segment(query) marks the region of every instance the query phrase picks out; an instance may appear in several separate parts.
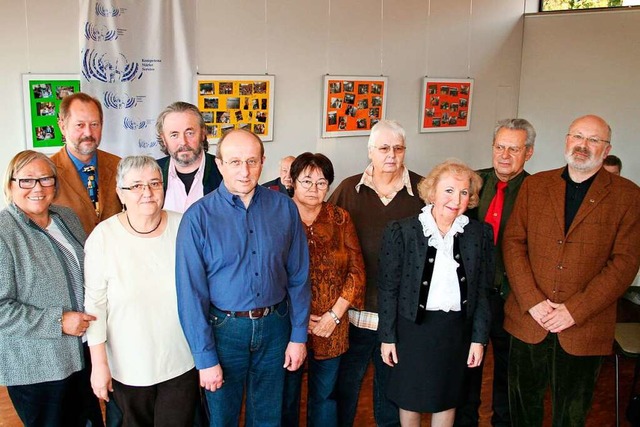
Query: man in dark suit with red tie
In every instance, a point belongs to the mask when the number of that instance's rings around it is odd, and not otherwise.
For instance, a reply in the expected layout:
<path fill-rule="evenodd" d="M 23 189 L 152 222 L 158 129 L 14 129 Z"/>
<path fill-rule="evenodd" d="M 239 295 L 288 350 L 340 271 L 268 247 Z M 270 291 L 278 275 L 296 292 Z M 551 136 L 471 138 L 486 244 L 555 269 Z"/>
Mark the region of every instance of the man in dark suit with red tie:
<path fill-rule="evenodd" d="M 494 369 L 492 407 L 493 413 L 491 421 L 493 426 L 510 426 L 507 377 L 509 350 L 509 334 L 503 329 L 504 313 L 504 303 L 510 290 L 504 267 L 501 247 L 503 231 L 509 218 L 519 190 L 525 178 L 529 175 L 524 169 L 525 162 L 533 155 L 536 133 L 534 128 L 527 120 L 517 118 L 498 121 L 495 128 L 492 147 L 493 153 L 493 167 L 477 171 L 484 181 L 478 207 L 466 213 L 469 217 L 484 221 L 493 226 L 494 235 L 496 267 L 494 280 L 488 296 L 492 315 L 490 338 L 494 356 Z M 468 369 L 465 386 L 467 392 L 465 404 L 457 409 L 456 414 L 455 426 L 478 426 L 478 415 L 484 362 L 479 368 Z"/>

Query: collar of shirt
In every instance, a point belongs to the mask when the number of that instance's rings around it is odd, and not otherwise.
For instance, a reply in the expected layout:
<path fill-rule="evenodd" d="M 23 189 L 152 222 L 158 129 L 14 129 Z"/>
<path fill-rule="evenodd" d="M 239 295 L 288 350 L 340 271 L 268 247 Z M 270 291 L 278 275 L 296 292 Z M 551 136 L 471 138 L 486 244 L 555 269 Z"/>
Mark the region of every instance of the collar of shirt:
<path fill-rule="evenodd" d="M 84 163 L 73 155 L 65 146 L 67 153 L 78 173 L 85 187 L 87 186 L 88 178 L 89 175 L 87 173 L 83 172 L 83 168 L 87 166 L 94 166 L 95 170 L 95 180 L 98 181 L 97 153 L 95 151 L 91 159 L 88 163 Z"/>
<path fill-rule="evenodd" d="M 248 210 L 248 207 L 245 207 L 244 203 L 240 197 L 234 194 L 230 193 L 225 184 L 223 180 L 218 187 L 218 193 L 221 198 L 226 202 L 233 206 Z M 260 194 L 264 191 L 274 191 L 260 185 L 255 185 L 254 192 L 251 199 L 250 206 L 253 206 L 260 198 Z"/>
<path fill-rule="evenodd" d="M 375 187 L 373 180 L 373 165 L 374 164 L 370 163 L 365 170 L 359 183 L 355 185 L 356 192 L 359 193 L 361 185 L 365 185 L 378 193 Z M 403 164 L 402 183 L 404 188 L 406 188 L 409 195 L 414 196 L 412 189 L 408 167 L 407 169 Z M 391 201 L 400 190 L 397 190 L 390 198 L 382 197 L 381 196 L 381 200 L 386 199 L 387 203 Z"/>
<path fill-rule="evenodd" d="M 190 190 L 188 195 L 184 185 L 178 176 L 174 159 L 170 157 L 167 178 L 167 183 L 164 208 L 166 209 L 183 213 L 190 206 L 196 201 L 204 196 L 204 188 L 203 179 L 205 167 L 205 156 L 203 152 L 201 162 L 195 176 Z"/>
<path fill-rule="evenodd" d="M 523 169 L 519 174 L 512 178 L 507 181 L 506 193 L 512 192 L 513 188 L 518 187 L 522 183 L 526 176 L 525 172 Z M 483 183 L 483 189 L 485 185 L 486 186 L 490 186 L 492 188 L 496 188 L 497 181 L 500 181 L 496 174 L 494 168 L 494 172 L 491 174 L 487 174 L 486 182 Z"/>

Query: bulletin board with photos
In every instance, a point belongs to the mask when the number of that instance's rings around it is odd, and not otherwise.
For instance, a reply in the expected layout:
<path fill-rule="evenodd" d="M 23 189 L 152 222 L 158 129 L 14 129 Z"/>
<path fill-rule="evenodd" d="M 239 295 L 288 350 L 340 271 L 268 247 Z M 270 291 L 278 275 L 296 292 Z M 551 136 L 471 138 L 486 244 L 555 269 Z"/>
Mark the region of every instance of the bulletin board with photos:
<path fill-rule="evenodd" d="M 201 112 L 205 122 L 207 139 L 211 143 L 216 143 L 226 131 L 233 129 L 245 129 L 253 132 L 259 136 L 263 142 L 273 140 L 274 83 L 275 76 L 271 75 L 199 75 L 197 80 L 198 102 L 198 107 Z"/>
<path fill-rule="evenodd" d="M 420 133 L 431 132 L 465 131 L 470 129 L 471 111 L 474 79 L 454 79 L 425 77 L 423 81 L 420 111 Z"/>
<path fill-rule="evenodd" d="M 27 143 L 27 148 L 50 153 L 55 152 L 60 147 L 64 145 L 64 138 L 58 126 L 59 107 L 62 99 L 66 96 L 80 91 L 80 76 L 73 74 L 22 74 L 25 124 L 25 131 Z"/>
<path fill-rule="evenodd" d="M 335 137 L 369 135 L 372 127 L 380 120 L 385 118 L 386 108 L 386 94 L 388 86 L 388 77 L 352 76 L 336 76 L 326 75 L 324 79 L 324 94 L 322 138 Z"/>

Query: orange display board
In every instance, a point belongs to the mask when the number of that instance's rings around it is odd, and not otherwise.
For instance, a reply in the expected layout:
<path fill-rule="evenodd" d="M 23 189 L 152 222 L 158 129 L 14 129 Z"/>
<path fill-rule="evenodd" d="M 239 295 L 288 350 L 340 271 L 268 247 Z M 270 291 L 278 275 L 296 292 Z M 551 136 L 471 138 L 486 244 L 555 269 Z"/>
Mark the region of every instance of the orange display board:
<path fill-rule="evenodd" d="M 469 131 L 470 125 L 473 84 L 473 79 L 442 79 L 424 77 L 423 82 L 421 102 L 420 132 Z"/>
<path fill-rule="evenodd" d="M 323 116 L 322 137 L 332 137 L 368 135 L 373 125 L 385 117 L 386 105 L 387 77 L 343 76 L 324 76 L 324 97 Z"/>

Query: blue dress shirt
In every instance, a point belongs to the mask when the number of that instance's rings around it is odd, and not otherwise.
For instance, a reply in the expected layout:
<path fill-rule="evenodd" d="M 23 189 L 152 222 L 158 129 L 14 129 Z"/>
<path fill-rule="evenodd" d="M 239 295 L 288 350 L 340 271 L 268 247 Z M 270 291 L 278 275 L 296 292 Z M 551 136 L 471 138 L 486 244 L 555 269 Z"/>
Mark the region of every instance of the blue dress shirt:
<path fill-rule="evenodd" d="M 97 184 L 98 180 L 97 153 L 94 153 L 91 159 L 88 163 L 84 163 L 73 155 L 68 149 L 67 152 L 79 175 L 80 178 L 86 189 L 89 177 L 89 174 L 83 171 L 83 168 L 87 166 L 94 166 L 95 170 L 95 181 Z"/>
<path fill-rule="evenodd" d="M 184 214 L 177 237 L 176 269 L 176 283 L 180 321 L 198 369 L 208 368 L 219 364 L 212 328 L 209 319 L 210 305 L 229 311 L 242 311 L 274 305 L 288 297 L 290 302 L 290 316 L 292 327 L 290 342 L 306 343 L 311 293 L 309 278 L 309 256 L 306 236 L 295 204 L 286 196 L 258 185 L 247 209 L 239 197 L 230 193 L 222 182 L 219 188 L 193 204 Z"/>

